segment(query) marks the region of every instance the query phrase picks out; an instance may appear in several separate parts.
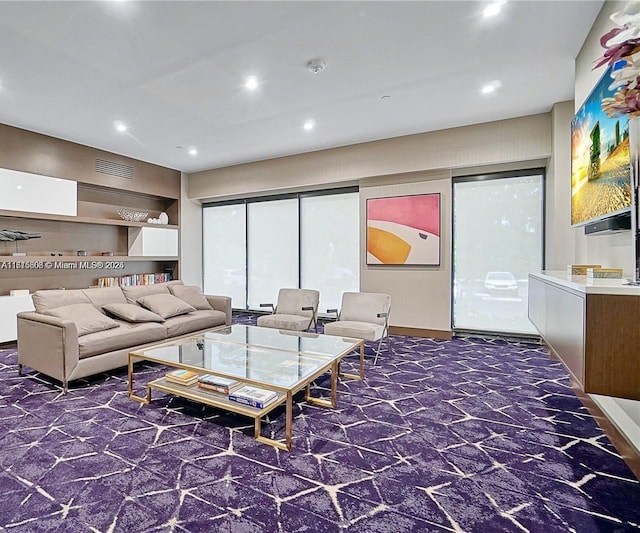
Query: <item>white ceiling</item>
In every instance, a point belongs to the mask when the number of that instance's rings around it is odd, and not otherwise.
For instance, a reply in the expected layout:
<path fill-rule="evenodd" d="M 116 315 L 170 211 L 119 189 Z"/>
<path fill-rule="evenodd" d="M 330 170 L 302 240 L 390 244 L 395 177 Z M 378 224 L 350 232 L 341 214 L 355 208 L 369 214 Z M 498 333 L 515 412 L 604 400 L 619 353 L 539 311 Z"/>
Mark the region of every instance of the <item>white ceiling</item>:
<path fill-rule="evenodd" d="M 509 1 L 499 15 L 490 19 L 482 17 L 485 1 L 229 2 L 152 1 L 0 2 L 0 122 L 189 172 L 308 151 L 549 111 L 554 103 L 574 98 L 574 59 L 602 5 L 601 1 L 537 1 Z M 316 56 L 325 59 L 328 67 L 317 75 L 305 70 L 305 63 Z M 261 80 L 260 88 L 252 93 L 244 88 L 244 77 L 254 74 Z M 491 95 L 480 94 L 482 85 L 498 79 L 503 85 Z M 117 119 L 127 123 L 130 131 L 118 134 L 112 126 Z M 317 122 L 314 131 L 304 131 L 301 124 L 310 117 Z M 187 153 L 191 146 L 198 147 L 197 157 Z"/>

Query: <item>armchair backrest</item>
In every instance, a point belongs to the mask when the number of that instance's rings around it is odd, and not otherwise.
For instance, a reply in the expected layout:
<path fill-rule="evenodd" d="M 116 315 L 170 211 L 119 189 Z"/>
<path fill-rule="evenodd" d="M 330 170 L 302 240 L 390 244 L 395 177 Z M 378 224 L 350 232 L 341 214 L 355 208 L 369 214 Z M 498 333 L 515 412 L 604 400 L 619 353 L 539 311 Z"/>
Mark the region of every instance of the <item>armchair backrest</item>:
<path fill-rule="evenodd" d="M 319 291 L 310 289 L 293 289 L 283 288 L 279 290 L 276 313 L 281 314 L 286 314 L 313 317 L 317 311 L 319 303 Z M 302 310 L 303 307 L 312 307 L 313 311 L 309 310 L 305 311 Z"/>
<path fill-rule="evenodd" d="M 340 315 L 340 320 L 364 322 L 374 323 L 383 325 L 387 322 L 388 318 L 376 316 L 381 313 L 390 314 L 391 298 L 388 294 L 352 292 L 343 293 Z"/>

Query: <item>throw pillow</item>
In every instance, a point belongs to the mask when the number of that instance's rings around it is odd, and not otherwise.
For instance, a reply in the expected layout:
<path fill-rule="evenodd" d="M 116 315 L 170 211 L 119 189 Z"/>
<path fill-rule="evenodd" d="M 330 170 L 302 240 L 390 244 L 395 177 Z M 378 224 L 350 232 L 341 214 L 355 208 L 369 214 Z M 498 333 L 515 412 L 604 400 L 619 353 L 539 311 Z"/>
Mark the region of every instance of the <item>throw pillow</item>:
<path fill-rule="evenodd" d="M 99 311 L 91 303 L 78 303 L 52 309 L 45 312 L 45 314 L 65 320 L 71 321 L 75 323 L 78 331 L 78 336 L 82 336 L 87 334 L 110 329 L 117 328 L 119 324 Z"/>
<path fill-rule="evenodd" d="M 137 302 L 144 307 L 157 314 L 164 319 L 185 314 L 195 310 L 195 308 L 178 298 L 170 294 L 153 294 L 138 299 Z"/>
<path fill-rule="evenodd" d="M 136 304 L 118 303 L 110 303 L 102 306 L 102 309 L 111 315 L 131 323 L 150 322 L 163 322 L 164 320 L 161 316 Z"/>
<path fill-rule="evenodd" d="M 202 292 L 199 287 L 186 285 L 170 285 L 169 290 L 173 295 L 199 310 L 211 310 L 212 307 Z"/>

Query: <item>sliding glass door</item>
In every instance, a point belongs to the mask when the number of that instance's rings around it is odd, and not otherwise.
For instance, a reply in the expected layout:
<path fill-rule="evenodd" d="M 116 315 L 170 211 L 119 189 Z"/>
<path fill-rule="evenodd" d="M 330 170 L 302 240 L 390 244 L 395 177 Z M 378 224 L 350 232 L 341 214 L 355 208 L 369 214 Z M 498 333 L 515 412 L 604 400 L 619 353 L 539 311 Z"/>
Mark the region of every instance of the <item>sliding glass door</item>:
<path fill-rule="evenodd" d="M 543 238 L 544 176 L 541 170 L 454 179 L 453 262 L 453 322 L 455 330 L 481 331 L 514 334 L 535 334 L 536 331 L 527 318 L 528 272 L 541 270 L 543 266 Z"/>

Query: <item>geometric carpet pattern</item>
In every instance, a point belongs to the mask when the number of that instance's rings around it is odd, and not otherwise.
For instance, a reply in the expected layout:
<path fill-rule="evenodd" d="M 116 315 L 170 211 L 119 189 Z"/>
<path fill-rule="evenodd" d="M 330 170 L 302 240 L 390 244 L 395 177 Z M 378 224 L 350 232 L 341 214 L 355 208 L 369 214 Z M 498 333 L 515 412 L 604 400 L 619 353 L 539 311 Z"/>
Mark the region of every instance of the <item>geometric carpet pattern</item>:
<path fill-rule="evenodd" d="M 568 385 L 567 372 L 540 345 L 478 338 L 455 338 L 451 341 L 394 336 L 392 355 L 381 354 L 375 367 L 368 355 L 364 381 L 340 380 L 337 409 L 305 405 L 303 396 L 295 396 L 292 451 L 286 452 L 254 441 L 252 420 L 156 392 L 148 407 L 127 399 L 126 368 L 74 382 L 65 396 L 59 384 L 33 371 L 18 377 L 16 349 L 0 350 L 0 531 L 15 532 L 341 532 L 619 532 L 640 530 L 640 484 Z M 263 434 L 284 438 L 284 412 L 279 408 L 263 423 Z M 161 374 L 166 370 L 151 364 L 138 369 L 137 384 Z M 328 395 L 329 381 L 326 376 L 316 381 L 314 396 Z"/>

